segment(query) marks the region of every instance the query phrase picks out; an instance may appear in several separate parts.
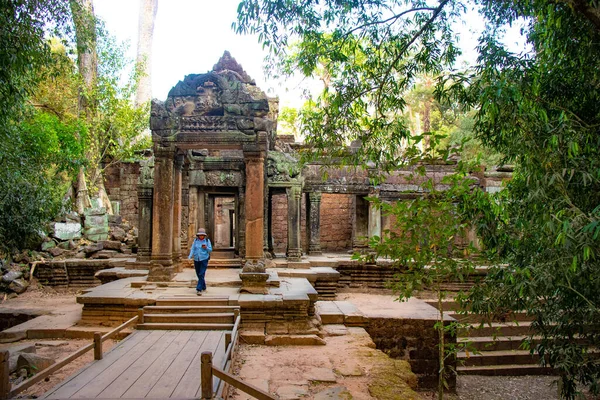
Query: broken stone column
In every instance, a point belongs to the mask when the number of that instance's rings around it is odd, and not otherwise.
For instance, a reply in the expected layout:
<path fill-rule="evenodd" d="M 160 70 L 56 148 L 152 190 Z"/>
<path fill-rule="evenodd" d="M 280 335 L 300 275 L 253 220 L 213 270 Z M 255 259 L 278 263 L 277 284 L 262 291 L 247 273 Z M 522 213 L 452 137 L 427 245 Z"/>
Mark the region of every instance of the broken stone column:
<path fill-rule="evenodd" d="M 152 243 L 152 250 L 151 259 L 153 266 L 158 265 L 162 265 L 166 273 L 158 273 L 158 268 L 152 268 L 147 280 L 153 280 L 152 271 L 155 271 L 163 280 L 165 276 L 172 276 L 173 270 L 173 220 L 174 172 L 174 148 L 166 147 L 155 145 L 154 196 L 153 200 Z"/>
<path fill-rule="evenodd" d="M 294 186 L 286 188 L 288 209 L 288 240 L 287 257 L 288 261 L 300 261 L 302 254 L 300 239 L 301 202 L 301 186 Z"/>
<path fill-rule="evenodd" d="M 239 276 L 242 281 L 242 286 L 240 289 L 240 293 L 262 294 L 268 294 L 267 282 L 269 275 L 266 271 L 266 266 L 264 260 L 247 260 Z"/>
<path fill-rule="evenodd" d="M 308 194 L 309 200 L 307 204 L 308 206 L 308 230 L 307 228 L 308 236 L 308 246 L 309 244 L 308 253 L 310 255 L 321 255 L 322 253 L 320 243 L 320 209 L 322 193 L 320 192 L 310 192 Z"/>

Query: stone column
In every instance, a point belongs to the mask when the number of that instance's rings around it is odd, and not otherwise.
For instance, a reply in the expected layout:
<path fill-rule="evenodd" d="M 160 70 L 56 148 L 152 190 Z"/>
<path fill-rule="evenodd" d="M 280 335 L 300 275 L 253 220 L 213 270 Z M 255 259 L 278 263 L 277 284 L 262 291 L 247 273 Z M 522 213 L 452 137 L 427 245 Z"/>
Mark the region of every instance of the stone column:
<path fill-rule="evenodd" d="M 368 235 L 369 239 L 375 236 L 381 237 L 381 208 L 375 205 L 373 202 L 369 202 L 368 225 Z M 380 191 L 376 190 L 370 193 L 369 197 L 379 197 L 379 192 Z"/>
<path fill-rule="evenodd" d="M 198 224 L 198 187 L 194 186 L 190 186 L 189 193 L 189 223 L 187 231 L 188 243 L 186 250 L 186 254 L 189 254 L 190 248 L 193 241 L 196 233 L 199 227 Z"/>
<path fill-rule="evenodd" d="M 308 238 L 308 255 L 321 255 L 322 253 L 320 243 L 320 209 L 322 193 L 320 192 L 310 192 L 308 194 L 309 200 L 307 204 L 308 206 L 308 222 L 307 226 Z"/>
<path fill-rule="evenodd" d="M 174 149 L 156 146 L 154 151 L 155 157 L 154 183 L 153 204 L 152 237 L 152 250 L 151 261 L 155 264 L 160 264 L 165 266 L 163 275 L 172 275 L 172 268 L 166 268 L 173 265 L 173 206 L 174 184 Z"/>
<path fill-rule="evenodd" d="M 246 221 L 245 206 L 245 188 L 242 186 L 238 188 L 238 203 L 237 207 L 238 211 L 237 218 L 237 229 L 238 247 L 239 257 L 243 259 L 245 258 L 246 247 L 245 234 L 246 230 L 246 226 L 245 221 Z"/>
<path fill-rule="evenodd" d="M 138 244 L 137 261 L 142 262 L 146 262 L 150 261 L 151 254 L 152 232 L 152 215 L 153 193 L 153 189 L 151 186 L 143 185 L 139 185 L 138 188 Z"/>
<path fill-rule="evenodd" d="M 258 260 L 263 258 L 264 220 L 264 153 L 260 153 L 245 154 L 246 172 L 245 209 L 245 247 L 246 245 L 245 258 L 248 260 Z"/>
<path fill-rule="evenodd" d="M 366 238 L 368 235 L 368 224 L 369 206 L 367 202 L 362 195 L 356 195 L 353 203 L 354 207 L 353 230 L 353 248 L 363 248 L 367 246 Z"/>
<path fill-rule="evenodd" d="M 301 188 L 298 186 L 294 186 L 286 188 L 288 209 L 288 238 L 287 259 L 290 261 L 300 261 L 302 254 L 300 238 L 301 226 L 300 227 L 301 213 Z"/>
<path fill-rule="evenodd" d="M 174 264 L 178 264 L 181 258 L 181 227 L 182 195 L 182 177 L 183 155 L 176 155 L 174 162 L 174 173 L 173 196 L 173 251 L 172 255 Z"/>

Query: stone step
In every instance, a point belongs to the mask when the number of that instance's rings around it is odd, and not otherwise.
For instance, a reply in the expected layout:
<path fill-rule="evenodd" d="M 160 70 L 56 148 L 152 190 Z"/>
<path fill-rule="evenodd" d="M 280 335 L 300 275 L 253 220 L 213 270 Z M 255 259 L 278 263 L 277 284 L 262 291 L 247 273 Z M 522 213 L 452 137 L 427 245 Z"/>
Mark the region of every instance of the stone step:
<path fill-rule="evenodd" d="M 351 303 L 346 301 L 318 301 L 316 304 L 316 312 L 321 320 L 322 324 L 343 324 L 347 326 L 363 326 L 367 323 L 367 319 L 362 312 Z"/>
<path fill-rule="evenodd" d="M 537 364 L 540 358 L 538 354 L 532 354 L 527 350 L 503 350 L 499 351 L 487 351 L 477 354 L 462 352 L 457 353 L 458 365 L 468 366 L 519 365 L 524 365 Z"/>
<path fill-rule="evenodd" d="M 179 313 L 183 314 L 190 313 L 194 314 L 203 313 L 215 313 L 228 312 L 232 313 L 236 310 L 239 310 L 239 306 L 147 306 L 143 308 L 145 313 L 158 314 L 162 313 L 171 314 L 175 314 Z"/>
<path fill-rule="evenodd" d="M 201 323 L 220 324 L 234 324 L 234 313 L 197 313 L 195 314 L 144 314 L 144 323 L 192 323 L 197 324 Z"/>
<path fill-rule="evenodd" d="M 242 260 L 240 259 L 223 259 L 211 258 L 208 265 L 209 267 L 213 267 L 220 268 L 218 267 L 228 268 L 226 267 L 235 268 L 241 268 L 242 266 Z"/>
<path fill-rule="evenodd" d="M 557 373 L 553 369 L 535 364 L 528 364 L 524 365 L 508 365 L 474 366 L 458 366 L 457 369 L 458 374 L 465 375 L 505 376 L 514 376 L 537 375 L 554 375 Z"/>
<path fill-rule="evenodd" d="M 142 324 L 138 324 L 136 328 L 142 330 L 232 330 L 234 325 L 232 324 L 204 323 L 146 323 Z"/>
<path fill-rule="evenodd" d="M 229 305 L 229 297 L 216 297 L 196 296 L 194 297 L 170 297 L 160 298 L 156 300 L 156 306 L 225 306 Z"/>
<path fill-rule="evenodd" d="M 480 337 L 503 336 L 523 336 L 531 333 L 530 329 L 531 321 L 524 321 L 522 322 L 514 322 L 485 324 L 482 326 L 479 324 L 475 324 L 471 325 L 466 328 L 460 328 L 458 331 L 458 337 Z"/>
<path fill-rule="evenodd" d="M 518 321 L 519 322 L 528 321 L 532 321 L 533 318 L 524 313 L 509 313 L 499 316 L 490 319 L 484 316 L 473 314 L 459 314 L 451 311 L 446 315 L 448 315 L 460 322 L 473 324 L 478 323 L 482 323 L 486 324 L 490 322 L 499 322 L 501 323 Z"/>
<path fill-rule="evenodd" d="M 510 337 L 504 336 L 496 337 L 490 336 L 492 337 L 465 337 L 456 339 L 459 343 L 466 342 L 470 342 L 469 348 L 482 352 L 489 351 L 518 350 L 522 350 L 521 345 L 523 341 L 528 336 L 516 336 Z"/>

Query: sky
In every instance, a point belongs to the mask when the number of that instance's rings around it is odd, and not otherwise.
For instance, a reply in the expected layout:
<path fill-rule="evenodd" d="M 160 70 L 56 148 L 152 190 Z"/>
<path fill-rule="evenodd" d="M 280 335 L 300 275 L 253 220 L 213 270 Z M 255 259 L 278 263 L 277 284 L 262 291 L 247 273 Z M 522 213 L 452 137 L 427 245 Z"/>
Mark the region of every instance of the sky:
<path fill-rule="evenodd" d="M 263 61 L 266 55 L 258 41 L 256 36 L 236 35 L 230 27 L 235 18 L 239 0 L 159 0 L 158 10 L 155 23 L 152 68 L 152 96 L 164 101 L 170 89 L 186 75 L 209 72 L 227 49 L 249 75 L 256 80 L 257 85 L 270 96 L 278 95 L 283 102 L 293 105 L 300 100 L 300 93 L 291 93 L 271 79 L 268 84 L 263 72 Z M 94 12 L 105 21 L 108 31 L 122 41 L 128 41 L 130 50 L 128 56 L 135 60 L 137 39 L 139 0 L 94 0 Z M 298 84 L 293 82 L 290 86 L 292 92 Z"/>
<path fill-rule="evenodd" d="M 231 26 L 236 17 L 237 7 L 240 0 L 159 0 L 154 33 L 152 69 L 152 97 L 165 100 L 170 89 L 186 75 L 209 72 L 227 49 L 249 75 L 256 80 L 257 85 L 270 96 L 280 96 L 280 106 L 300 107 L 303 103 L 301 86 L 311 86 L 310 82 L 298 79 L 282 82 L 266 79 L 263 68 L 263 61 L 266 55 L 256 36 L 234 34 Z M 109 32 L 116 36 L 118 40 L 128 42 L 130 51 L 127 56 L 134 61 L 136 54 L 139 0 L 94 0 L 94 7 L 96 15 L 103 19 Z M 456 25 L 455 30 L 460 36 L 460 44 L 464 54 L 462 61 L 471 63 L 475 61 L 476 38 L 483 27 L 483 20 L 474 14 L 466 17 L 464 23 Z M 508 34 L 509 41 L 518 41 L 518 28 Z"/>

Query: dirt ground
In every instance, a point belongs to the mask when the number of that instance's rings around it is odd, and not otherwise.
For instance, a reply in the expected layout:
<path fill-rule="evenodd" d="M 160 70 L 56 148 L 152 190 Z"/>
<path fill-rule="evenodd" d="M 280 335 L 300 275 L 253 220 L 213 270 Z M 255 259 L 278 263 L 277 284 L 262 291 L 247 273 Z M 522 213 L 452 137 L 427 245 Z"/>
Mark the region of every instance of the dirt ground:
<path fill-rule="evenodd" d="M 437 399 L 435 392 L 414 392 L 404 381 L 411 383 L 412 375 L 405 367 L 374 349 L 368 334 L 359 328 L 348 328 L 346 334 L 326 337 L 327 346 L 297 346 L 273 347 L 240 344 L 234 372 L 249 382 L 258 387 L 280 395 L 281 399 L 366 399 Z M 452 400 L 558 400 L 556 378 L 541 376 L 507 377 L 461 376 L 457 380 L 457 394 L 446 394 L 445 398 Z M 0 308 L 33 308 L 56 312 L 78 306 L 75 301 L 76 290 L 57 291 L 49 288 L 35 290 L 30 290 L 17 298 L 1 302 Z M 93 352 L 89 352 L 53 375 L 46 381 L 38 383 L 19 397 L 38 397 L 93 360 Z M 363 311 L 374 310 L 391 313 L 395 307 L 390 295 L 380 295 L 356 293 L 341 294 L 340 299 L 355 302 Z M 60 339 L 55 341 L 45 340 L 35 340 L 27 342 L 58 342 L 63 344 L 50 346 L 36 346 L 38 354 L 59 360 L 88 344 L 90 340 Z M 240 400 L 249 398 L 239 392 L 234 392 L 232 399 Z M 113 346 L 115 342 L 107 340 L 104 347 L 105 352 Z"/>

